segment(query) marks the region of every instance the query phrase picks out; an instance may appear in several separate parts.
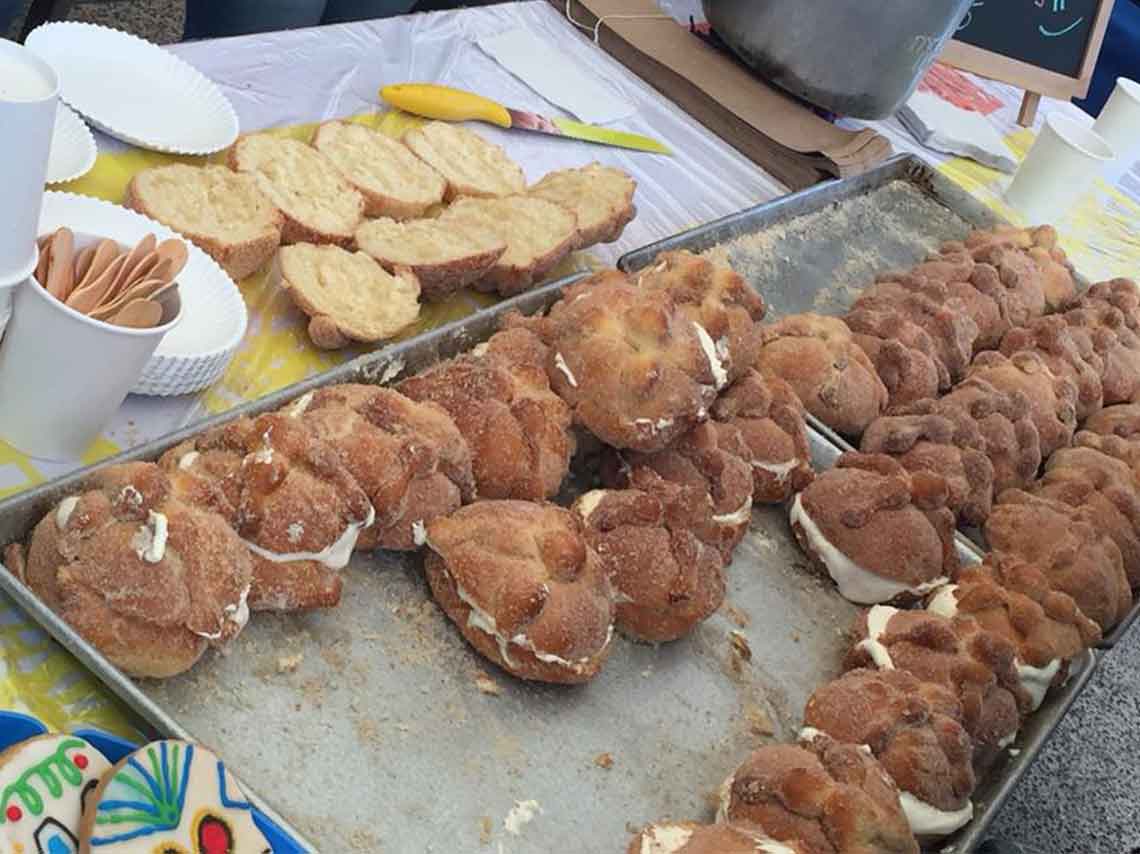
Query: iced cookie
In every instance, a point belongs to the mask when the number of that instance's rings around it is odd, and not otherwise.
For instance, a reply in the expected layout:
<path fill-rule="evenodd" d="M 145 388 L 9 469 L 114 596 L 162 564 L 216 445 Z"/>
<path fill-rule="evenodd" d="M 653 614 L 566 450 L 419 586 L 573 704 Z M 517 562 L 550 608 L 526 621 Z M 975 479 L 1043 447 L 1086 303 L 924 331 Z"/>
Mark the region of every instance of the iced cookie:
<path fill-rule="evenodd" d="M 128 755 L 103 777 L 92 797 L 91 807 L 83 816 L 80 853 L 102 852 L 112 854 L 271 854 L 271 847 L 253 821 L 251 805 L 221 761 L 203 746 L 175 740 L 156 741 Z"/>
<path fill-rule="evenodd" d="M 77 851 L 81 814 L 100 778 L 111 766 L 103 756 L 83 739 L 69 735 L 44 735 L 16 744 L 0 755 L 0 850 L 17 854 L 73 854 Z"/>

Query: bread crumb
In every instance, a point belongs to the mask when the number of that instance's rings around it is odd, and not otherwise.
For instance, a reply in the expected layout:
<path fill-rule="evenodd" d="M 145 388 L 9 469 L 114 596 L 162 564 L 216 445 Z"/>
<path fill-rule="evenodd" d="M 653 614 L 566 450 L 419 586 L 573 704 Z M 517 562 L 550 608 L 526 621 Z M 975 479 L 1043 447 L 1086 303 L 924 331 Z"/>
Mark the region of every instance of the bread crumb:
<path fill-rule="evenodd" d="M 736 656 L 741 660 L 749 663 L 752 659 L 752 652 L 747 638 L 741 632 L 732 631 L 729 635 L 731 645 Z"/>
<path fill-rule="evenodd" d="M 763 736 L 770 736 L 774 734 L 774 728 L 771 719 L 765 710 L 759 706 L 751 703 L 744 708 L 744 717 L 748 724 L 749 731 L 754 735 Z"/>
<path fill-rule="evenodd" d="M 603 752 L 594 758 L 593 762 L 598 767 L 607 770 L 611 769 L 614 764 L 614 760 L 611 754 L 607 752 Z"/>
<path fill-rule="evenodd" d="M 485 673 L 481 671 L 475 675 L 475 685 L 481 693 L 493 696 L 501 696 L 501 686 Z"/>
<path fill-rule="evenodd" d="M 480 818 L 480 828 L 479 841 L 482 846 L 488 846 L 491 842 L 493 834 L 493 822 L 490 816 L 485 815 Z"/>
<path fill-rule="evenodd" d="M 731 621 L 740 628 L 746 628 L 750 623 L 750 617 L 748 614 L 732 604 L 726 604 L 725 609 L 726 614 Z"/>
<path fill-rule="evenodd" d="M 277 659 L 277 672 L 282 674 L 296 671 L 298 667 L 304 659 L 304 653 L 298 653 L 294 655 L 282 656 Z"/>

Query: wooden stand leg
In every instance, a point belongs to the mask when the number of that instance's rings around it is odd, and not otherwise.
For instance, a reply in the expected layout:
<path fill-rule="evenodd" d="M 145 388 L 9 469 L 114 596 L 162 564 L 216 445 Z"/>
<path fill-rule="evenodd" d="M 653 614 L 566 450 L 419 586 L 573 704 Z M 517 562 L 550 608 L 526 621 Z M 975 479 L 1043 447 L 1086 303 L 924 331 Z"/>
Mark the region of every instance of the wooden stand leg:
<path fill-rule="evenodd" d="M 1038 109 L 1041 99 L 1041 94 L 1036 92 L 1027 91 L 1024 96 L 1021 105 L 1018 117 L 1018 124 L 1024 127 L 1031 127 L 1035 121 Z"/>

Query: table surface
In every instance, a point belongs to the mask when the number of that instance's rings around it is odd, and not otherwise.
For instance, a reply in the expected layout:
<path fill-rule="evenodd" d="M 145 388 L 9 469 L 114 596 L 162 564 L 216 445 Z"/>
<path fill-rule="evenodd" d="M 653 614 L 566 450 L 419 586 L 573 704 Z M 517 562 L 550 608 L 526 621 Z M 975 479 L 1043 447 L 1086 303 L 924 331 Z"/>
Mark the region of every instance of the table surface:
<path fill-rule="evenodd" d="M 638 181 L 638 215 L 616 243 L 592 250 L 598 261 L 611 264 L 622 253 L 688 227 L 782 195 L 787 190 L 597 48 L 546 2 L 529 2 L 172 46 L 171 50 L 218 83 L 234 105 L 244 131 L 378 112 L 376 93 L 381 85 L 414 80 L 438 82 L 470 89 L 510 105 L 547 114 L 561 112 L 495 63 L 473 40 L 519 26 L 563 51 L 635 104 L 638 112 L 621 126 L 662 139 L 678 154 L 670 159 L 480 126 L 479 131 L 505 147 L 533 181 L 549 170 L 598 160 L 628 170 Z M 1002 814 L 994 831 L 1045 851 L 1116 854 L 1140 844 L 1134 809 L 1140 801 L 1140 781 L 1130 765 L 1140 750 L 1140 632 L 1134 629 L 1104 664 Z M 241 353 L 219 388 L 206 395 L 170 399 L 130 398 L 94 450 L 82 461 L 51 463 L 27 459 L 0 441 L 0 497 L 167 432 L 328 367 L 343 357 L 312 352 L 304 336 L 300 317 L 286 304 L 251 310 L 251 328 Z M 97 686 L 12 608 L 0 611 L 0 689 L 0 704 L 27 708 L 54 723 L 61 715 L 121 729 L 123 724 Z M 1101 183 L 1058 225 L 1064 246 L 1082 272 L 1092 280 L 1140 272 L 1140 165 L 1115 188 Z M 873 123 L 900 151 L 917 152 L 1013 221 L 1019 218 L 999 200 L 1009 176 L 921 148 L 896 120 Z M 1035 134 L 1014 124 L 1020 93 L 1010 87 L 974 78 L 1005 105 L 990 117 L 1015 156 L 1023 157 Z M 1074 106 L 1045 99 L 1038 122 L 1055 109 L 1084 117 Z M 98 134 L 102 153 L 123 153 L 123 145 Z M 675 0 L 667 5 L 673 12 L 692 0 Z M 61 189 L 89 190 L 82 182 Z"/>

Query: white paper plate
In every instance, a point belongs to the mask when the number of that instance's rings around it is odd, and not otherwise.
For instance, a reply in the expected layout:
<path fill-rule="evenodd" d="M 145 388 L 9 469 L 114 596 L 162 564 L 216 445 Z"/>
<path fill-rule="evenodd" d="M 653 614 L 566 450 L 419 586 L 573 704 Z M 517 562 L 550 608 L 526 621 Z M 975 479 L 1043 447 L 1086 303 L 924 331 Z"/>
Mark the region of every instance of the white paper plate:
<path fill-rule="evenodd" d="M 248 321 L 246 306 L 238 288 L 214 260 L 188 241 L 189 261 L 178 278 L 183 316 L 176 327 L 165 336 L 132 392 L 140 394 L 165 396 L 195 392 L 207 387 L 219 379 L 242 340 Z M 45 193 L 38 232 L 41 236 L 63 226 L 82 232 L 101 235 L 131 247 L 149 232 L 161 239 L 180 236 L 167 227 L 136 212 L 92 197 L 50 191 Z"/>
<path fill-rule="evenodd" d="M 97 148 L 93 135 L 79 115 L 62 103 L 58 103 L 58 107 L 49 156 L 47 175 L 47 183 L 60 183 L 77 179 L 88 172 L 94 165 L 97 155 Z"/>
<path fill-rule="evenodd" d="M 60 77 L 61 98 L 100 129 L 133 145 L 158 151 L 185 154 L 206 154 L 224 149 L 235 141 L 239 128 L 235 111 L 218 87 L 189 64 L 148 41 L 106 27 L 78 22 L 57 22 L 39 26 L 27 37 L 26 46 L 52 65 Z"/>

